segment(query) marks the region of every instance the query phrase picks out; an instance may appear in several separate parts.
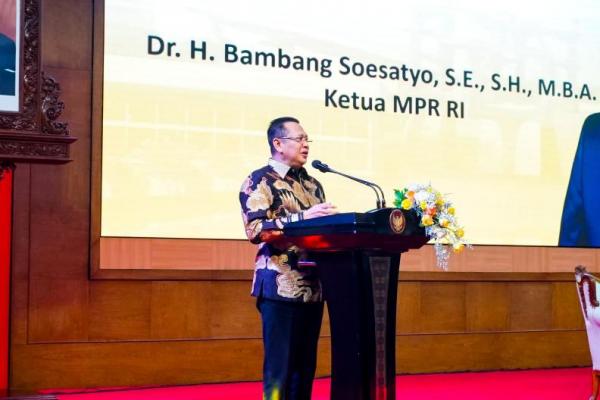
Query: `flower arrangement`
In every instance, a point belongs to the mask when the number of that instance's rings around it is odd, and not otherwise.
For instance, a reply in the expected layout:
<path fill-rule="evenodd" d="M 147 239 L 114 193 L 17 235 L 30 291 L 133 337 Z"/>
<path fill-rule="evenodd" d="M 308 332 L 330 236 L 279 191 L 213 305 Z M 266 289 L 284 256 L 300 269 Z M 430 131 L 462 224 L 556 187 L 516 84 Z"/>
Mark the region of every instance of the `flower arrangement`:
<path fill-rule="evenodd" d="M 447 271 L 450 254 L 450 245 L 454 252 L 460 252 L 466 247 L 471 247 L 464 239 L 464 230 L 457 222 L 455 215 L 455 210 L 451 202 L 445 199 L 444 196 L 430 185 L 412 184 L 401 190 L 395 190 L 395 196 L 394 205 L 405 210 L 414 210 L 420 219 L 420 225 L 424 227 L 426 235 L 433 241 L 434 247 L 436 254 L 438 267 Z"/>

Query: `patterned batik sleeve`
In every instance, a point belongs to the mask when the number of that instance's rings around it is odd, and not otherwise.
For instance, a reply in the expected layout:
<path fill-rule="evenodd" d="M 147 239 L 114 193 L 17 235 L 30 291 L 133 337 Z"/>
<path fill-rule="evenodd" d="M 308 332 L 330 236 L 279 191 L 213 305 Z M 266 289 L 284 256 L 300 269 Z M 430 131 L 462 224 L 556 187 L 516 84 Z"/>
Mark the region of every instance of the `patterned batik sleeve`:
<path fill-rule="evenodd" d="M 245 227 L 246 235 L 251 242 L 256 244 L 264 241 L 265 237 L 275 231 L 281 230 L 286 223 L 303 219 L 303 213 L 301 212 L 280 217 L 276 216 L 273 207 L 274 198 L 272 190 L 267 181 L 266 177 L 260 177 L 250 176 L 244 182 L 240 191 L 239 197 L 242 211 L 242 216 Z"/>

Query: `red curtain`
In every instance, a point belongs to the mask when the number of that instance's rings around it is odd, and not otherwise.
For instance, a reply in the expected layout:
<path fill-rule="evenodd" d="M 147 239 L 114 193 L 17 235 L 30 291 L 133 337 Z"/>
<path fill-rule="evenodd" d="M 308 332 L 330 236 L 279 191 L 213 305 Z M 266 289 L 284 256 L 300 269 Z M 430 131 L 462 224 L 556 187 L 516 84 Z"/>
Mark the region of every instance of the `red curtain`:
<path fill-rule="evenodd" d="M 4 396 L 7 394 L 8 382 L 9 328 L 10 290 L 10 271 L 12 212 L 12 191 L 13 171 L 9 168 L 0 169 L 1 178 L 0 176 L 0 396 Z"/>

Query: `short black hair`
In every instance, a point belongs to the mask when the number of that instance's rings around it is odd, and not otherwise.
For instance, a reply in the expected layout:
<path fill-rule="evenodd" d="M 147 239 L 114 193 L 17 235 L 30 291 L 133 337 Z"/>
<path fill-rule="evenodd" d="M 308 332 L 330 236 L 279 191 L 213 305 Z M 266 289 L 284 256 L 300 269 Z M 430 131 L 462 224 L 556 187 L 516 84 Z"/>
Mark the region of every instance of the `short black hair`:
<path fill-rule="evenodd" d="M 290 122 L 299 123 L 299 120 L 295 118 L 287 116 L 283 116 L 285 117 L 280 117 L 275 119 L 270 122 L 267 132 L 269 147 L 270 145 L 271 154 L 274 154 L 275 150 L 273 143 L 273 139 L 277 137 L 284 137 L 286 134 L 286 130 L 284 126 L 285 122 Z"/>

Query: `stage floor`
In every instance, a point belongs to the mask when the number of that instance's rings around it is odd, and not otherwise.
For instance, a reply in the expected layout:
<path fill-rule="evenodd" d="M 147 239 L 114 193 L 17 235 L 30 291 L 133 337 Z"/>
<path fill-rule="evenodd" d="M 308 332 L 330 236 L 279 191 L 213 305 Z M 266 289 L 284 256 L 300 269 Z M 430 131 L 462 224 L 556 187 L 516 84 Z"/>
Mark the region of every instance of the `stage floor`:
<path fill-rule="evenodd" d="M 501 400 L 539 399 L 548 400 L 577 400 L 588 399 L 591 393 L 591 368 L 570 368 L 568 369 L 556 369 L 462 373 L 407 375 L 397 376 L 397 399 L 402 400 L 442 399 L 447 400 Z M 261 399 L 261 385 L 257 382 L 244 382 L 246 383 L 212 384 L 121 390 L 108 390 L 84 393 L 55 394 L 59 400 L 156 400 L 160 399 L 181 400 L 220 400 Z M 315 380 L 312 400 L 329 400 L 330 379 L 324 378 Z"/>

